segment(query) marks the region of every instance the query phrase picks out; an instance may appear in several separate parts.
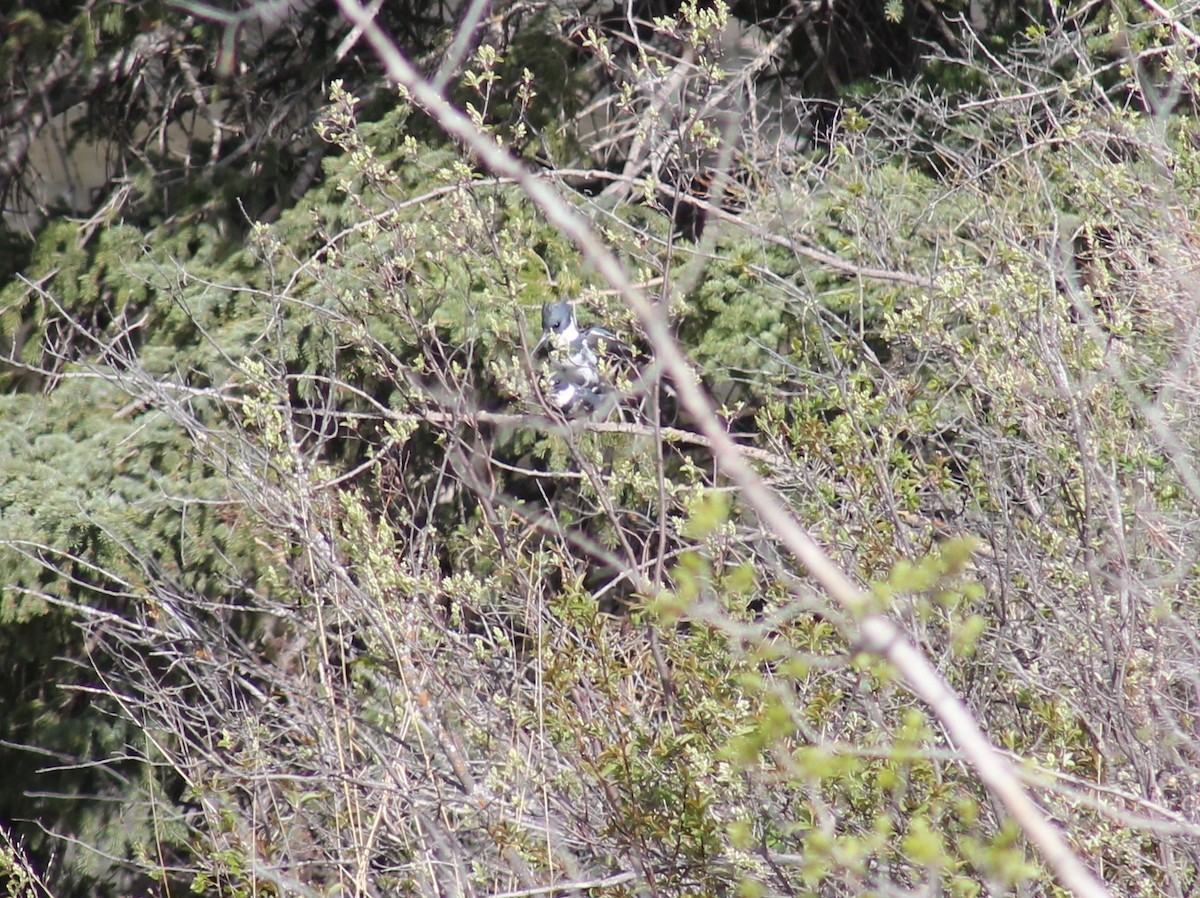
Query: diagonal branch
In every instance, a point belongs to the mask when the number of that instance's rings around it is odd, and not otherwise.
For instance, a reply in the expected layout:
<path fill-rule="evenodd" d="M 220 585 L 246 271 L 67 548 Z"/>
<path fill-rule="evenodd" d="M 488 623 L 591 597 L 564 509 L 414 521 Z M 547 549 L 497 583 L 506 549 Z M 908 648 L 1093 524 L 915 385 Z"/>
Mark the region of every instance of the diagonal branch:
<path fill-rule="evenodd" d="M 551 223 L 578 245 L 582 253 L 636 314 L 665 369 L 673 378 L 681 401 L 710 441 L 717 461 L 769 529 L 837 602 L 855 615 L 867 607 L 866 597 L 817 545 L 751 467 L 721 424 L 664 320 L 634 284 L 615 255 L 594 234 L 588 221 L 566 202 L 547 181 L 533 174 L 448 102 L 417 71 L 356 0 L 336 0 L 349 22 L 363 29 L 364 36 L 385 65 L 388 74 L 444 131 L 465 143 L 493 173 L 513 178 Z M 1101 880 L 1073 853 L 1059 829 L 1047 819 L 1023 787 L 1009 761 L 996 750 L 964 704 L 924 656 L 886 616 L 868 613 L 857 625 L 862 647 L 887 659 L 898 669 L 911 689 L 931 708 L 980 778 L 996 796 L 1038 849 L 1063 886 L 1080 898 L 1100 898 L 1109 894 Z"/>

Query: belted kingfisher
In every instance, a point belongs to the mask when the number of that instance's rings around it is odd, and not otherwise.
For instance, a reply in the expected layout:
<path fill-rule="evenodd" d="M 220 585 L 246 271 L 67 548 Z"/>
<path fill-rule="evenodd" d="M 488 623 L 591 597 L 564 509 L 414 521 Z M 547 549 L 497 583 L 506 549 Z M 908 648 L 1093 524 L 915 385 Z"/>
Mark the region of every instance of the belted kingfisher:
<path fill-rule="evenodd" d="M 549 398 L 553 405 L 565 414 L 572 415 L 591 415 L 601 410 L 608 411 L 614 406 L 615 402 L 610 392 L 597 382 L 594 370 L 574 367 L 559 367 L 551 375 L 548 382 Z"/>
<path fill-rule="evenodd" d="M 600 358 L 605 355 L 627 358 L 632 356 L 630 349 L 611 331 L 601 326 L 595 325 L 580 329 L 573 307 L 566 301 L 542 304 L 542 335 L 533 351 L 536 356 L 548 343 L 552 348 L 559 348 L 568 364 L 586 377 L 590 375 L 592 384 L 599 381 L 598 367 Z"/>

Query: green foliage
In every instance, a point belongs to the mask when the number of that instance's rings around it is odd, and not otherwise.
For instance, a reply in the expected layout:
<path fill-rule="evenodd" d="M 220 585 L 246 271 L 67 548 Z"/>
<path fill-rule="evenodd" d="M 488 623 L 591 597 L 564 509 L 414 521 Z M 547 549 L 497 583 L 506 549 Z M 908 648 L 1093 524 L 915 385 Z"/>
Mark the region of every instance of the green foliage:
<path fill-rule="evenodd" d="M 1185 794 L 1190 642 L 1197 604 L 1185 552 L 1197 499 L 1186 478 L 1196 423 L 1181 377 L 1190 339 L 1176 334 L 1196 180 L 1186 116 L 1156 119 L 1114 103 L 1103 121 L 1081 83 L 1014 55 L 999 69 L 940 61 L 943 106 L 910 90 L 860 86 L 821 151 L 780 160 L 744 128 L 736 157 L 749 171 L 693 247 L 656 204 L 720 154 L 722 142 L 708 115 L 734 79 L 719 49 L 728 9 L 687 3 L 625 43 L 589 24 L 572 48 L 550 37 L 557 16 L 539 12 L 508 43 L 481 39 L 448 92 L 490 136 L 546 166 L 594 153 L 571 120 L 605 72 L 613 132 L 666 147 L 622 194 L 573 197 L 644 283 L 659 284 L 681 344 L 795 519 L 870 593 L 864 608 L 833 608 L 724 482 L 684 414 L 662 442 L 640 408 L 619 422 L 562 421 L 538 397 L 548 363 L 530 357 L 542 301 L 563 296 L 646 351 L 635 322 L 515 187 L 491 177 L 405 98 L 335 80 L 314 133 L 329 149 L 318 180 L 272 222 L 247 222 L 239 207 L 253 180 L 235 168 L 173 188 L 172 203 L 85 233 L 61 219 L 41 228 L 19 280 L 0 291 L 0 332 L 14 343 L 1 405 L 0 536 L 5 739 L 106 764 L 61 787 L 113 799 L 123 817 L 84 804 L 38 817 L 160 877 L 181 869 L 195 891 L 246 895 L 362 882 L 396 893 L 443 891 L 442 870 L 480 894 L 619 873 L 608 889 L 703 894 L 918 892 L 1055 894 L 1057 888 L 891 664 L 859 650 L 854 618 L 869 611 L 895 619 L 1001 746 L 1046 773 L 1039 799 L 1101 859 L 1114 888 L 1152 893 L 1160 865 L 1174 835 L 1133 827 L 1057 784 L 1098 782 L 1110 791 L 1160 779 L 1128 745 L 1148 744 Z M 12 817 L 36 769 L 26 757 L 1 800 Z M 268 182 L 284 177 L 287 155 L 267 142 L 255 159 Z M 1169 137 L 1151 153 L 1134 142 L 1166 122 Z M 72 857 L 77 882 L 96 882 L 105 870 Z M 94 44 L 124 27 L 105 13 L 90 34 Z M 97 717 L 74 701 L 98 677 Z M 1019 43 L 1032 54 L 1053 36 L 1036 26 Z M 884 6 L 889 24 L 909 27 L 911 10 Z M 1135 46 L 1164 48 L 1166 37 L 1144 30 Z M 134 172 L 147 196 L 157 169 Z M 1021 102 L 1052 104 L 1037 122 Z M 52 28 L 31 13 L 17 27 Z"/>

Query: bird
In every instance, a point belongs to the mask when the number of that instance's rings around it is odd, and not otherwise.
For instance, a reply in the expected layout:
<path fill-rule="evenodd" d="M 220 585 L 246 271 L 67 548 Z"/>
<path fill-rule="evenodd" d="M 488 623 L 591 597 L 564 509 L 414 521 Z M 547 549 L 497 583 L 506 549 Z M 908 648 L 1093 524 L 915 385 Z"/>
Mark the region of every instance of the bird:
<path fill-rule="evenodd" d="M 599 365 L 602 357 L 611 356 L 626 359 L 632 359 L 633 351 L 611 331 L 603 326 L 593 325 L 581 329 L 572 306 L 566 301 L 546 302 L 542 307 L 542 334 L 533 351 L 535 356 L 546 346 L 559 350 L 563 359 L 591 384 L 599 382 Z"/>
<path fill-rule="evenodd" d="M 554 406 L 566 415 L 575 416 L 590 416 L 600 411 L 609 412 L 615 405 L 615 401 L 610 391 L 596 380 L 589 380 L 586 374 L 582 373 L 580 368 L 565 366 L 560 366 L 551 375 L 548 382 L 549 399 Z"/>
<path fill-rule="evenodd" d="M 532 352 L 536 357 L 547 345 L 552 350 L 561 394 L 576 406 L 590 403 L 593 407 L 606 404 L 609 411 L 618 404 L 611 388 L 623 380 L 617 376 L 618 371 L 628 379 L 627 398 L 641 397 L 630 406 L 636 415 L 673 423 L 677 415 L 675 390 L 668 377 L 648 378 L 649 358 L 637 352 L 608 328 L 598 325 L 581 328 L 571 303 L 565 300 L 542 304 L 542 334 Z M 601 365 L 602 361 L 618 363 L 615 367 Z"/>

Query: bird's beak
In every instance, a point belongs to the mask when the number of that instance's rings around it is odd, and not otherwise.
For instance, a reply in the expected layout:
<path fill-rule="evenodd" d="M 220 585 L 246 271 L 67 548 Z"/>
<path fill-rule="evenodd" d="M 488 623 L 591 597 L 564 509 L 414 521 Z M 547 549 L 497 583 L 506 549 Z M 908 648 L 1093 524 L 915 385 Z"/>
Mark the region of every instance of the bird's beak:
<path fill-rule="evenodd" d="M 533 348 L 532 355 L 536 357 L 542 348 L 549 340 L 549 333 L 544 332 Z"/>

